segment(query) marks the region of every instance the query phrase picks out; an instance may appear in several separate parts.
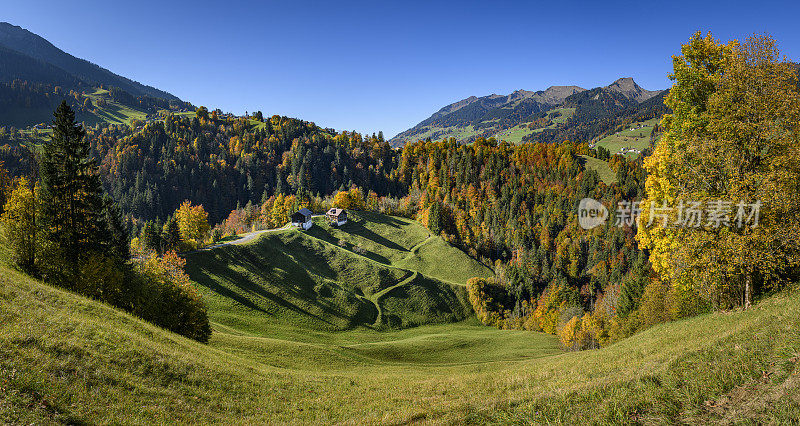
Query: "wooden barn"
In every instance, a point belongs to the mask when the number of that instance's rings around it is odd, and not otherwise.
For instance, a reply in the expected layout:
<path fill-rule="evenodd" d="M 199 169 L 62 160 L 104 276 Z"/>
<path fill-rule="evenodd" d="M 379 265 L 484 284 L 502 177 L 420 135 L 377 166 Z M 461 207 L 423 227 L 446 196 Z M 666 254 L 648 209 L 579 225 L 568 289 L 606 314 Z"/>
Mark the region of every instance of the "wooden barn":
<path fill-rule="evenodd" d="M 312 224 L 312 213 L 308 208 L 303 208 L 291 215 L 291 225 L 300 228 L 304 230 L 311 228 Z"/>
<path fill-rule="evenodd" d="M 332 226 L 341 226 L 347 223 L 347 213 L 344 209 L 332 208 L 326 214 L 326 216 Z"/>

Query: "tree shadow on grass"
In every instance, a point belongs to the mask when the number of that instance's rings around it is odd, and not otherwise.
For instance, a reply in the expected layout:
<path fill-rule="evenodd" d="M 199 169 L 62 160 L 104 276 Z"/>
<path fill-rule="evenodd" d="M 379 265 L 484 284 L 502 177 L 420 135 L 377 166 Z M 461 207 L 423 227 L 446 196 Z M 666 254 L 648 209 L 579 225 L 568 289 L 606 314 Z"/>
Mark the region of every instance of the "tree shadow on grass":
<path fill-rule="evenodd" d="M 349 234 L 356 235 L 374 242 L 375 243 L 397 251 L 407 252 L 407 249 L 392 241 L 376 233 L 365 226 L 363 221 L 348 221 L 348 223 L 342 226 L 340 230 Z"/>
<path fill-rule="evenodd" d="M 268 312 L 247 298 L 242 296 L 235 292 L 221 285 L 213 278 L 203 270 L 191 271 L 187 267 L 187 273 L 193 281 L 207 288 L 211 291 L 223 297 L 231 299 L 241 305 L 264 314 L 275 315 Z"/>
<path fill-rule="evenodd" d="M 386 215 L 363 211 L 355 212 L 355 216 L 362 218 L 363 220 L 367 220 L 374 223 L 378 223 L 384 225 L 390 226 L 398 229 L 408 225 L 408 223 L 394 217 Z"/>
<path fill-rule="evenodd" d="M 334 245 L 339 245 L 338 239 L 333 236 L 328 230 L 320 226 L 316 226 L 307 231 L 308 235 L 309 235 Z M 367 251 L 363 254 L 356 253 L 346 248 L 340 246 L 343 250 L 347 250 L 356 255 L 362 256 L 391 267 L 391 263 L 389 259 L 376 253 L 369 251 Z M 347 232 L 347 230 L 343 230 L 343 232 Z"/>
<path fill-rule="evenodd" d="M 195 265 L 214 265 L 210 268 L 201 266 L 187 268 L 187 272 L 192 279 L 220 295 L 231 299 L 242 305 L 260 312 L 268 312 L 259 305 L 270 302 L 282 308 L 313 318 L 334 328 L 342 328 L 340 324 L 344 323 L 350 326 L 372 324 L 378 312 L 375 307 L 358 299 L 353 300 L 355 305 L 352 313 L 345 311 L 331 301 L 320 297 L 315 290 L 317 283 L 309 272 L 308 263 L 288 253 L 280 240 L 274 239 L 259 249 L 245 249 L 235 246 L 228 246 L 209 252 L 196 254 Z M 335 273 L 326 263 L 315 262 L 315 271 L 324 281 L 332 281 L 326 277 L 336 277 Z M 336 318 L 342 321 L 338 325 L 328 320 L 325 316 Z M 300 306 L 290 299 L 304 301 L 308 308 Z M 201 258 L 212 254 L 215 260 L 206 260 Z M 269 291 L 267 286 L 275 288 L 279 291 Z M 249 294 L 255 301 L 241 294 Z M 235 285 L 239 292 L 232 290 Z M 311 311 L 319 311 L 321 315 Z"/>

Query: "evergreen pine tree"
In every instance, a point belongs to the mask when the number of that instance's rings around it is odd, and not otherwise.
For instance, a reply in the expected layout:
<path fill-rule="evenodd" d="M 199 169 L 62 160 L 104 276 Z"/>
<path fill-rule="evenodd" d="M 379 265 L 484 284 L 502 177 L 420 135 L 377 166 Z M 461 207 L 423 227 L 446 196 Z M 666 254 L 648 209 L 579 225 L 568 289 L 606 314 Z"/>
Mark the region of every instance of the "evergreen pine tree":
<path fill-rule="evenodd" d="M 129 230 L 124 221 L 120 210 L 111 197 L 105 196 L 103 199 L 103 212 L 105 224 L 107 225 L 107 239 L 104 239 L 107 246 L 107 253 L 113 258 L 121 263 L 126 262 L 130 257 L 130 245 Z"/>
<path fill-rule="evenodd" d="M 173 250 L 177 250 L 180 242 L 180 233 L 177 220 L 174 216 L 170 216 L 165 223 L 162 230 L 161 237 L 163 244 L 163 249 L 165 253 Z"/>
<path fill-rule="evenodd" d="M 54 258 L 52 263 L 54 278 L 58 280 L 65 280 L 64 285 L 73 286 L 78 278 L 81 264 L 92 253 L 102 253 L 107 229 L 103 212 L 103 191 L 97 172 L 97 165 L 91 157 L 90 143 L 84 139 L 85 132 L 80 124 L 76 122 L 74 113 L 66 101 L 62 101 L 54 114 L 53 133 L 50 143 L 44 145 L 40 163 L 40 171 L 42 186 L 42 194 L 43 228 L 47 238 L 55 248 Z"/>

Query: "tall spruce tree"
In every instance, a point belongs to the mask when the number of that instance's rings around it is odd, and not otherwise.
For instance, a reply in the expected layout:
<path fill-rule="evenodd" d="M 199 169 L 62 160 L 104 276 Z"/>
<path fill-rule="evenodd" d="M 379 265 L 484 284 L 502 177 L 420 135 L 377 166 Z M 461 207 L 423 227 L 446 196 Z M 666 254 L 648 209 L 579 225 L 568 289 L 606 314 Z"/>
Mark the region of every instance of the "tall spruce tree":
<path fill-rule="evenodd" d="M 163 244 L 163 251 L 166 252 L 177 250 L 180 242 L 180 232 L 177 220 L 174 216 L 170 216 L 167 220 L 162 229 L 161 237 Z"/>
<path fill-rule="evenodd" d="M 84 139 L 85 132 L 80 124 L 75 121 L 75 113 L 64 100 L 54 114 L 53 133 L 50 143 L 44 145 L 40 160 L 41 192 L 44 231 L 48 240 L 54 248 L 52 267 L 53 278 L 69 287 L 77 284 L 82 263 L 93 253 L 103 253 L 108 239 L 108 229 L 104 212 L 103 191 L 97 171 L 97 164 L 91 157 L 90 143 Z"/>
<path fill-rule="evenodd" d="M 104 221 L 107 228 L 107 237 L 104 241 L 107 249 L 107 254 L 111 257 L 121 262 L 127 261 L 130 257 L 130 235 L 129 230 L 124 221 L 120 209 L 110 196 L 106 195 L 103 198 L 103 211 Z"/>

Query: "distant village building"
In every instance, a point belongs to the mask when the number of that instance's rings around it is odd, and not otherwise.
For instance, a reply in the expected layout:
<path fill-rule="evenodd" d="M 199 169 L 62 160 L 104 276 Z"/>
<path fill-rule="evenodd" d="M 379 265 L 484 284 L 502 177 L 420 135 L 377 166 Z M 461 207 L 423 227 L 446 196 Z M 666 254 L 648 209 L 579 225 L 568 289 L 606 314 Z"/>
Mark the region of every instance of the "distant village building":
<path fill-rule="evenodd" d="M 331 208 L 326 214 L 326 216 L 329 221 L 331 225 L 341 226 L 347 223 L 347 213 L 345 210 L 337 208 Z"/>
<path fill-rule="evenodd" d="M 307 230 L 312 227 L 312 212 L 306 208 L 302 208 L 297 212 L 291 215 L 291 222 L 292 226 Z"/>

